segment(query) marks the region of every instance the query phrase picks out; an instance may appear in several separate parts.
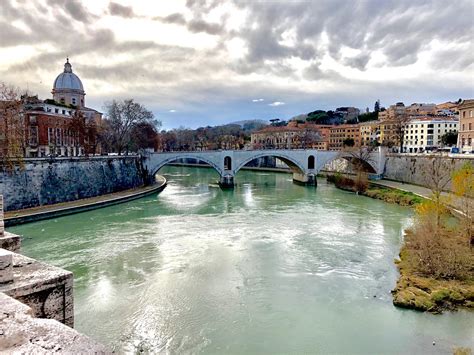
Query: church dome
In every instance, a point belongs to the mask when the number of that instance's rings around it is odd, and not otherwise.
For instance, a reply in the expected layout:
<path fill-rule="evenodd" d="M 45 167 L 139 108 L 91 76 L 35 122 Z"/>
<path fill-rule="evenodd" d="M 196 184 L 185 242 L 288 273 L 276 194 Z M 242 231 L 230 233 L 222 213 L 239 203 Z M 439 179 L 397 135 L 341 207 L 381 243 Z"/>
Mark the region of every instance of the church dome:
<path fill-rule="evenodd" d="M 77 90 L 83 92 L 84 92 L 83 84 L 77 75 L 72 72 L 72 67 L 70 63 L 68 58 L 67 61 L 64 65 L 64 72 L 58 75 L 54 82 L 53 91 L 73 90 Z"/>

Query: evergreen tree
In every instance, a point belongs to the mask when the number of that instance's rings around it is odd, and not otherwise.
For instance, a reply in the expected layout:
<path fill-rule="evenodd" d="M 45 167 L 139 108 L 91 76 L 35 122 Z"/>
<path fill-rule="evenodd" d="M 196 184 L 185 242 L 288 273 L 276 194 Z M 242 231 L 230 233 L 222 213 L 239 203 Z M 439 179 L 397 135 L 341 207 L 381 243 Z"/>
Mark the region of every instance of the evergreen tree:
<path fill-rule="evenodd" d="M 380 110 L 380 100 L 377 100 L 375 103 L 374 108 L 374 112 L 379 112 Z"/>

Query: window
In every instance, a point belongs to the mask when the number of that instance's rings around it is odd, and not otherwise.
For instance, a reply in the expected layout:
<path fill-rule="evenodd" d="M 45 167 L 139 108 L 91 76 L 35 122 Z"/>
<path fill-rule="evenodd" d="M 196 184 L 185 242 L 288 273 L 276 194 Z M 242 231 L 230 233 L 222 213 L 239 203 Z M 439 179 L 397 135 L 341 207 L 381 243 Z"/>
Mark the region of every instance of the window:
<path fill-rule="evenodd" d="M 54 140 L 53 129 L 54 128 L 48 128 L 48 144 L 52 144 Z"/>
<path fill-rule="evenodd" d="M 76 105 L 76 98 L 72 98 L 72 104 L 75 105 Z"/>
<path fill-rule="evenodd" d="M 59 113 L 59 109 L 56 108 L 55 111 L 55 113 Z"/>
<path fill-rule="evenodd" d="M 30 127 L 29 144 L 33 146 L 36 146 L 38 143 L 38 127 L 36 126 L 32 127 Z"/>
<path fill-rule="evenodd" d="M 469 130 L 472 130 L 472 123 L 469 123 Z"/>
<path fill-rule="evenodd" d="M 62 104 L 65 104 L 65 99 L 63 98 L 61 98 L 60 101 Z"/>
<path fill-rule="evenodd" d="M 62 110 L 62 114 L 65 115 L 66 114 L 66 110 Z"/>

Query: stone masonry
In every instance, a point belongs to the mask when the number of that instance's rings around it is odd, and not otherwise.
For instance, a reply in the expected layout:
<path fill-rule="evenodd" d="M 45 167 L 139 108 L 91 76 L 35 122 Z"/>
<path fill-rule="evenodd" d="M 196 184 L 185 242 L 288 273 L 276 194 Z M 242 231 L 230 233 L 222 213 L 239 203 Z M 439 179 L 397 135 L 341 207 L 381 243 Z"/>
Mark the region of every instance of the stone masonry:
<path fill-rule="evenodd" d="M 0 194 L 3 194 L 5 211 L 9 211 L 76 200 L 120 191 L 141 186 L 145 183 L 141 161 L 139 157 L 123 157 L 58 158 L 54 159 L 37 158 L 24 160 L 24 167 L 18 167 L 9 172 L 0 172 Z"/>
<path fill-rule="evenodd" d="M 102 354 L 111 353 L 105 347 L 89 338 L 66 326 L 54 320 L 48 319 L 40 319 L 35 317 L 34 309 L 4 294 L 0 293 L 0 353 L 15 354 L 46 354 L 57 353 L 80 354 Z"/>
<path fill-rule="evenodd" d="M 430 170 L 433 165 L 434 156 L 426 155 L 391 154 L 387 156 L 384 174 L 384 178 L 397 181 L 426 187 L 428 184 Z M 452 173 L 456 170 L 460 168 L 465 164 L 474 164 L 474 160 L 468 156 L 460 156 L 458 157 L 443 157 L 443 167 L 447 169 L 447 179 L 449 179 Z M 448 182 L 446 186 L 446 190 L 450 190 L 450 183 Z"/>

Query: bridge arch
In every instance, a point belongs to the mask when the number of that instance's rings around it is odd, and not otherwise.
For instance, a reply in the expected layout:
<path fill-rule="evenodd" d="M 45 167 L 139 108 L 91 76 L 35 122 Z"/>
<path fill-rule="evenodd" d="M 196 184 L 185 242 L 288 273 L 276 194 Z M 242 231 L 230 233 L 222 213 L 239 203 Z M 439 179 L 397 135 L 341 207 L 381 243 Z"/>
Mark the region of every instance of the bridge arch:
<path fill-rule="evenodd" d="M 373 161 L 370 157 L 366 158 L 358 157 L 357 155 L 345 154 L 339 154 L 331 157 L 324 162 L 322 166 L 319 167 L 319 171 L 327 164 L 335 161 L 339 159 L 342 159 L 347 161 L 353 166 L 359 165 L 365 172 L 372 174 L 379 174 L 377 164 L 377 162 Z"/>
<path fill-rule="evenodd" d="M 265 157 L 274 157 L 279 159 L 286 163 L 293 172 L 304 174 L 307 169 L 301 164 L 304 163 L 299 161 L 284 154 L 270 151 L 271 152 L 263 152 L 251 156 L 238 163 L 233 171 L 234 175 L 238 173 L 238 171 L 248 163 L 254 160 Z"/>
<path fill-rule="evenodd" d="M 190 154 L 181 154 L 178 156 L 173 156 L 160 161 L 154 165 L 152 161 L 151 163 L 152 167 L 153 168 L 149 169 L 151 173 L 151 176 L 157 175 L 155 174 L 164 166 L 168 164 L 179 160 L 186 159 L 194 159 L 198 161 L 201 161 L 207 164 L 216 170 L 220 176 L 224 175 L 222 170 L 216 163 L 211 160 L 204 157 L 194 155 Z"/>

